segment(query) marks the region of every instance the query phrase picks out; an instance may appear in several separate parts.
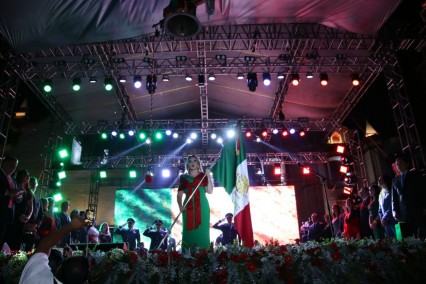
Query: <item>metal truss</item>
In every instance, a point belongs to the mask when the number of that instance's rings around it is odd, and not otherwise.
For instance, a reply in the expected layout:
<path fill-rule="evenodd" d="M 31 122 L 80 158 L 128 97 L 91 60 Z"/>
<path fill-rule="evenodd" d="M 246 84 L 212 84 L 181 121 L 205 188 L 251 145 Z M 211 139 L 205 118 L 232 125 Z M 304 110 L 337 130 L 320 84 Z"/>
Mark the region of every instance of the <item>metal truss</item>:
<path fill-rule="evenodd" d="M 0 131 L 0 157 L 4 157 L 10 125 L 14 114 L 14 108 L 17 90 L 19 82 L 15 76 L 11 74 L 5 69 L 3 69 L 0 74 Z M 2 61 L 4 60 L 0 59 L 0 69 L 3 65 Z"/>
<path fill-rule="evenodd" d="M 115 158 L 107 158 L 96 156 L 82 158 L 82 166 L 87 169 L 108 168 L 151 167 L 160 167 L 167 166 L 172 167 L 183 166 L 184 164 L 183 160 L 184 156 L 164 155 L 156 155 L 152 156 L 123 156 Z M 300 163 L 307 164 L 312 164 L 327 163 L 327 159 L 328 153 L 318 152 L 300 152 L 298 153 L 246 153 L 246 156 L 248 165 L 256 165 L 260 163 L 265 165 L 278 163 L 289 164 L 296 164 Z M 218 154 L 197 154 L 204 166 L 209 166 L 214 163 L 219 158 Z"/>
<path fill-rule="evenodd" d="M 62 137 L 61 137 L 52 133 L 52 136 L 48 137 L 47 144 L 45 147 L 44 160 L 44 168 L 41 174 L 39 182 L 40 188 L 41 188 L 39 192 L 40 196 L 50 196 L 52 189 L 52 182 L 56 180 L 55 173 L 55 169 L 53 168 L 53 164 L 55 160 L 55 156 L 58 150 L 62 145 Z"/>
<path fill-rule="evenodd" d="M 98 203 L 99 191 L 100 185 L 98 179 L 98 171 L 96 170 L 92 170 L 91 172 L 90 185 L 89 192 L 89 196 L 88 209 L 94 212 L 94 216 L 96 220 L 96 218 Z"/>
<path fill-rule="evenodd" d="M 206 63 L 206 59 L 205 42 L 198 42 L 197 56 L 199 63 L 200 68 L 198 73 L 203 79 L 203 83 L 198 82 L 200 91 L 200 113 L 202 123 L 201 124 L 201 128 L 202 144 L 204 147 L 208 145 L 208 130 L 207 132 L 208 126 L 208 95 L 207 80 L 206 76 L 207 74 Z"/>
<path fill-rule="evenodd" d="M 364 159 L 358 131 L 349 130 L 345 130 L 343 133 L 344 137 L 349 149 L 348 148 L 349 154 L 349 158 L 352 159 L 353 172 L 355 176 L 356 180 L 355 182 L 359 188 L 370 185 L 368 183 L 366 165 Z"/>
<path fill-rule="evenodd" d="M 151 121 L 145 121 L 141 120 L 129 123 L 122 124 L 121 121 L 90 121 L 72 122 L 65 125 L 65 133 L 70 134 L 99 134 L 103 132 L 110 132 L 114 130 L 127 130 L 132 129 L 136 131 L 164 130 L 171 129 L 178 132 L 195 131 L 200 131 L 203 129 L 208 132 L 224 130 L 235 126 L 240 121 L 243 131 L 250 130 L 279 128 L 277 129 L 301 128 L 307 131 L 330 131 L 334 129 L 337 124 L 335 121 L 325 118 L 316 118 L 300 117 L 296 119 L 289 119 L 273 121 L 272 119 L 266 118 L 223 119 L 208 119 L 203 121 L 202 119 L 176 119 L 152 120 L 152 126 Z"/>

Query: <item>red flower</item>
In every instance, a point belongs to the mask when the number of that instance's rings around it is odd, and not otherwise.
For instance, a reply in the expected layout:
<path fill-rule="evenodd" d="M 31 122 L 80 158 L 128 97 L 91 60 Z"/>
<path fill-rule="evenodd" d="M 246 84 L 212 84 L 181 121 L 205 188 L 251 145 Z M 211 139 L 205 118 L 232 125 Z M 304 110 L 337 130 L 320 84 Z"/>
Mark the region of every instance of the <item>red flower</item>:
<path fill-rule="evenodd" d="M 131 251 L 130 254 L 130 260 L 132 264 L 136 263 L 138 259 L 138 256 L 135 252 Z"/>
<path fill-rule="evenodd" d="M 162 254 L 158 254 L 157 263 L 158 261 L 158 266 L 163 267 L 167 265 L 168 261 L 168 255 L 164 253 Z"/>
<path fill-rule="evenodd" d="M 222 251 L 217 257 L 217 261 L 222 264 L 223 263 L 227 260 L 228 257 L 226 252 L 224 251 Z"/>
<path fill-rule="evenodd" d="M 231 261 L 235 262 L 239 262 L 241 259 L 239 256 L 235 255 L 231 255 L 230 258 Z"/>
<path fill-rule="evenodd" d="M 292 262 L 292 256 L 291 255 L 287 255 L 284 257 L 285 263 L 286 265 L 290 265 Z"/>
<path fill-rule="evenodd" d="M 240 258 L 241 256 L 241 260 L 244 262 L 246 262 L 248 258 L 248 254 L 246 252 L 242 252 Z"/>
<path fill-rule="evenodd" d="M 334 261 L 338 261 L 342 259 L 342 255 L 337 251 L 338 252 L 333 253 L 331 256 Z"/>
<path fill-rule="evenodd" d="M 170 254 L 171 259 L 176 260 L 178 260 L 180 257 L 180 253 L 177 251 L 171 251 Z"/>
<path fill-rule="evenodd" d="M 256 265 L 252 262 L 251 261 L 247 263 L 246 268 L 248 271 L 253 272 L 257 270 L 257 269 Z"/>

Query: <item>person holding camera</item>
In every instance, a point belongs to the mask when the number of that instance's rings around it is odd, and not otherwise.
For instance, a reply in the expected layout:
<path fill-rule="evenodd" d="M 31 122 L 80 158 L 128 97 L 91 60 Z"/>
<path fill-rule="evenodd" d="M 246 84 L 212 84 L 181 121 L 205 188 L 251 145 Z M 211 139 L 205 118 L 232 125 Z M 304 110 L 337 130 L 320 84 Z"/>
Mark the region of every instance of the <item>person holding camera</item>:
<path fill-rule="evenodd" d="M 118 227 L 114 232 L 120 235 L 121 235 L 122 239 L 123 242 L 127 243 L 130 250 L 136 250 L 137 248 L 137 244 L 141 243 L 140 233 L 139 229 L 134 228 L 135 220 L 132 218 L 128 218 L 126 224 L 124 224 Z M 123 228 L 127 224 L 128 228 Z"/>
<path fill-rule="evenodd" d="M 224 245 L 232 244 L 237 238 L 238 236 L 238 241 L 239 245 L 241 243 L 241 239 L 239 234 L 234 223 L 232 223 L 233 215 L 232 213 L 227 213 L 224 218 L 220 220 L 212 226 L 216 229 L 223 231 L 222 232 L 221 244 Z M 220 224 L 225 221 L 226 219 L 226 223 Z"/>
<path fill-rule="evenodd" d="M 151 241 L 149 251 L 156 250 L 156 249 L 167 250 L 168 238 L 168 232 L 162 229 L 163 222 L 160 220 L 155 220 L 152 226 L 149 226 L 143 233 L 143 235 L 151 239 Z M 162 243 L 161 242 L 164 238 L 164 240 Z"/>

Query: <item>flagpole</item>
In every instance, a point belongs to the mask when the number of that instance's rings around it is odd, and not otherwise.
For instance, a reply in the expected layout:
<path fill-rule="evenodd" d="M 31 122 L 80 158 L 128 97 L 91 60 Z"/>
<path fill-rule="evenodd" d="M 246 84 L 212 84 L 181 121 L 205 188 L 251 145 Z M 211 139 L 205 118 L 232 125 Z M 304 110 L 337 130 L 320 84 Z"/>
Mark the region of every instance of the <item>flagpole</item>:
<path fill-rule="evenodd" d="M 169 234 L 176 223 L 178 219 L 183 212 L 184 211 L 180 211 L 178 215 L 177 215 L 169 229 L 167 231 L 165 235 L 162 239 L 160 243 L 157 248 L 157 250 L 160 249 L 161 246 L 165 240 L 169 235 Z M 187 204 L 188 204 L 194 195 L 205 178 L 206 176 L 206 174 L 204 174 L 200 181 L 184 204 L 183 207 L 184 208 L 186 209 Z M 216 160 L 210 165 L 208 169 L 210 170 L 216 163 L 217 161 L 220 157 L 223 147 L 224 146 L 222 146 Z"/>

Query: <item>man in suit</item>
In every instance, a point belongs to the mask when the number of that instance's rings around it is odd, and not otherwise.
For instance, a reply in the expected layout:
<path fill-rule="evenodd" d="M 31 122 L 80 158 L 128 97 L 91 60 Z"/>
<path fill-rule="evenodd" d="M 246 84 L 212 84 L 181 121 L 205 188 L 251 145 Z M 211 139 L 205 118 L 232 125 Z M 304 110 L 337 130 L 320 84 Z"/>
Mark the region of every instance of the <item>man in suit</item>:
<path fill-rule="evenodd" d="M 320 222 L 318 213 L 312 213 L 311 216 L 312 223 L 308 228 L 308 232 L 307 237 L 308 235 L 308 240 L 313 241 L 321 241 L 322 235 L 323 237 L 323 232 L 325 227 L 324 223 Z"/>
<path fill-rule="evenodd" d="M 153 226 L 148 227 L 143 233 L 143 235 L 150 238 L 151 240 L 149 251 L 155 250 L 158 248 L 163 238 L 165 238 L 161 245 L 159 249 L 163 250 L 167 250 L 168 241 L 168 237 L 164 237 L 167 235 L 167 231 L 166 231 L 162 229 L 163 223 L 161 220 L 155 220 Z"/>
<path fill-rule="evenodd" d="M 135 220 L 132 218 L 128 218 L 127 221 L 128 228 L 126 230 L 124 227 L 126 224 L 119 226 L 115 231 L 115 233 L 120 234 L 122 238 L 122 241 L 128 244 L 130 250 L 136 250 L 137 248 L 137 243 L 138 245 L 141 241 L 140 233 L 139 229 L 134 228 Z"/>
<path fill-rule="evenodd" d="M 426 237 L 426 201 L 425 178 L 418 172 L 413 170 L 409 170 L 409 163 L 407 157 L 400 155 L 395 158 L 396 166 L 400 173 L 401 174 L 393 178 L 392 185 L 392 209 L 395 220 L 405 225 L 405 228 L 403 232 L 403 237 L 415 235 L 423 238 Z"/>
<path fill-rule="evenodd" d="M 17 196 L 18 193 L 16 189 L 16 185 L 14 181 L 11 176 L 16 169 L 19 161 L 16 157 L 10 156 L 6 156 L 2 161 L 0 173 L 0 247 L 2 246 L 5 240 L 6 235 L 8 227 L 13 223 L 14 215 L 14 209 Z"/>
<path fill-rule="evenodd" d="M 35 195 L 36 189 L 37 191 L 38 181 L 36 177 L 30 177 L 28 184 L 29 189 L 32 191 L 33 199 L 33 210 L 31 216 L 29 220 L 25 225 L 24 230 L 24 237 L 23 237 L 25 245 L 25 251 L 31 251 L 36 241 L 35 236 L 43 218 L 43 212 L 41 206 L 41 201 L 39 197 Z"/>
<path fill-rule="evenodd" d="M 212 226 L 216 229 L 223 231 L 222 232 L 221 244 L 224 245 L 233 244 L 234 242 L 237 238 L 238 236 L 238 243 L 242 242 L 241 241 L 241 240 L 235 225 L 232 221 L 233 217 L 233 213 L 227 213 L 224 218 L 220 220 Z M 219 224 L 225 221 L 226 219 L 226 223 L 222 224 Z"/>

